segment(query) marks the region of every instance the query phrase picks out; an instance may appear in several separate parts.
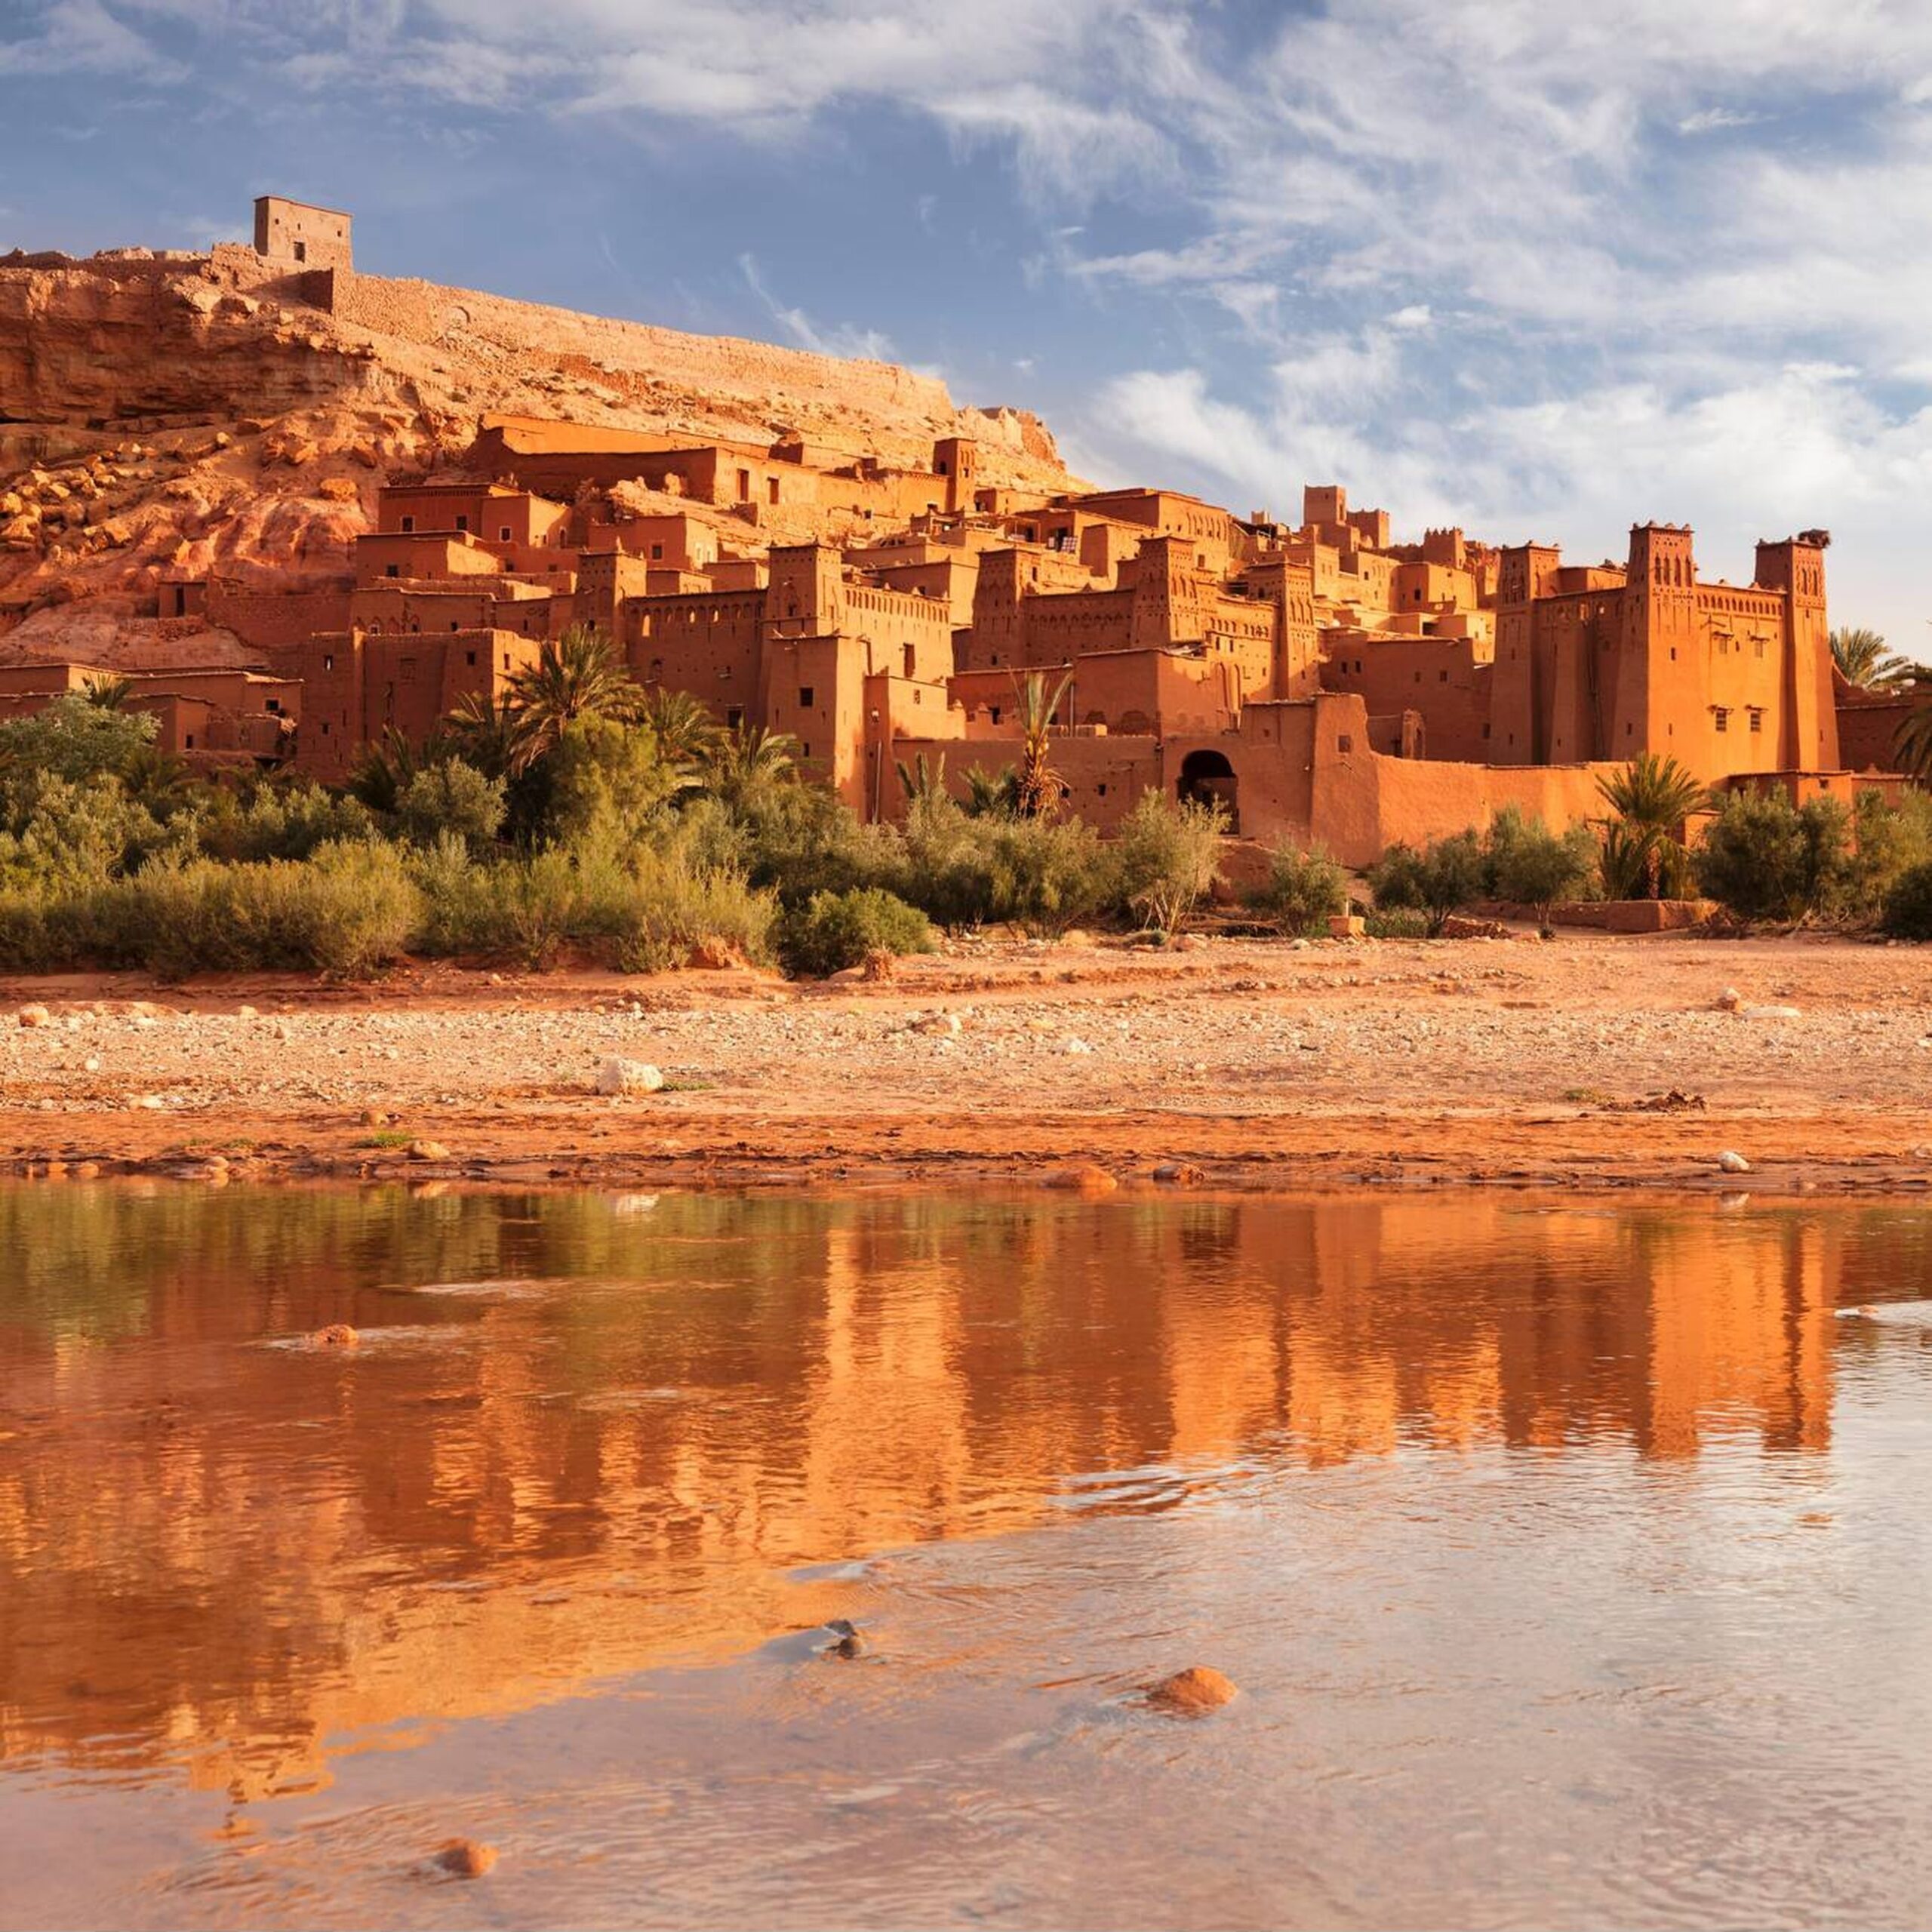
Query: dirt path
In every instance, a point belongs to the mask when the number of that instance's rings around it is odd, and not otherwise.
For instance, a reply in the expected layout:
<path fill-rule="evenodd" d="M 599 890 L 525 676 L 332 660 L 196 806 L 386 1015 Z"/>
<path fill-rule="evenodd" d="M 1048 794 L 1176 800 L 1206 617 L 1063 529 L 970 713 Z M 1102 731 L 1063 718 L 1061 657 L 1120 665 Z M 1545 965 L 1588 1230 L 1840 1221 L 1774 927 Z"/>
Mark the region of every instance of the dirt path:
<path fill-rule="evenodd" d="M 1806 938 L 1734 943 L 1588 937 L 1421 944 L 1199 941 L 1186 950 L 983 941 L 905 964 L 892 982 L 795 986 L 752 974 L 521 975 L 425 968 L 357 988 L 252 977 L 166 989 L 129 977 L 7 983 L 0 994 L 0 1154 L 17 1170 L 135 1168 L 278 1176 L 332 1174 L 639 1186 L 1032 1177 L 1088 1161 L 1131 1183 L 1164 1161 L 1192 1163 L 1213 1185 L 1481 1181 L 1737 1186 L 1715 1164 L 1726 1148 L 1745 1155 L 1754 1191 L 1932 1186 L 1932 952 Z M 665 1091 L 611 1100 L 594 1091 L 601 1062 L 614 1054 L 661 1067 Z M 48 1024 L 14 1026 L 14 1010 L 44 1004 Z"/>

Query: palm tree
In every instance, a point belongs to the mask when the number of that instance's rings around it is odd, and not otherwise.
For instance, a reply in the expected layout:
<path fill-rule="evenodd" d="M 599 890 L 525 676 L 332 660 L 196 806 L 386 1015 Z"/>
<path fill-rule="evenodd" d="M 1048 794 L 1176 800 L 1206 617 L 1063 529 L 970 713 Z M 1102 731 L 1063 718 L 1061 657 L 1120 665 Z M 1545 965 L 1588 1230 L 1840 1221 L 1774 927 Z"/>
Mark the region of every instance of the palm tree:
<path fill-rule="evenodd" d="M 724 731 L 702 700 L 688 691 L 653 688 L 645 691 L 640 709 L 641 719 L 651 729 L 660 755 L 666 763 L 694 774 L 710 764 L 721 748 Z"/>
<path fill-rule="evenodd" d="M 1932 704 L 1921 704 L 1909 713 L 1899 728 L 1894 742 L 1893 757 L 1897 769 L 1923 783 L 1932 782 Z"/>
<path fill-rule="evenodd" d="M 1829 634 L 1829 643 L 1832 658 L 1840 673 L 1850 685 L 1869 689 L 1884 688 L 1916 681 L 1926 668 L 1901 655 L 1887 651 L 1883 635 L 1866 626 L 1835 628 Z"/>
<path fill-rule="evenodd" d="M 1598 780 L 1598 790 L 1615 816 L 1607 825 L 1602 863 L 1606 891 L 1614 897 L 1675 896 L 1688 874 L 1688 855 L 1682 838 L 1684 821 L 1709 806 L 1709 791 L 1676 758 L 1647 752 L 1617 772 Z"/>
<path fill-rule="evenodd" d="M 555 639 L 543 641 L 537 663 L 512 676 L 507 697 L 517 715 L 518 765 L 528 765 L 551 752 L 573 724 L 596 717 L 627 723 L 637 717 L 641 695 L 606 633 L 593 625 L 574 623 Z"/>
<path fill-rule="evenodd" d="M 445 719 L 443 736 L 449 752 L 491 777 L 506 777 L 512 774 L 518 764 L 520 714 L 509 697 L 494 701 L 475 692 L 466 696 Z"/>
<path fill-rule="evenodd" d="M 963 774 L 968 792 L 964 808 L 971 817 L 1010 818 L 1017 814 L 1017 774 L 1010 764 L 993 773 L 976 764 Z"/>
<path fill-rule="evenodd" d="M 428 751 L 420 753 L 407 737 L 391 726 L 386 727 L 380 740 L 368 745 L 349 777 L 346 787 L 350 795 L 379 814 L 394 814 L 411 780 L 432 760 Z"/>
<path fill-rule="evenodd" d="M 945 783 L 946 755 L 942 753 L 930 766 L 926 754 L 921 752 L 910 765 L 903 761 L 894 761 L 900 785 L 909 806 L 947 796 Z"/>
<path fill-rule="evenodd" d="M 134 688 L 132 680 L 126 677 L 103 675 L 87 678 L 83 687 L 87 703 L 103 709 L 116 711 L 124 709 Z"/>
<path fill-rule="evenodd" d="M 728 801 L 737 802 L 761 786 L 783 783 L 794 777 L 800 748 L 798 741 L 789 734 L 741 724 L 721 737 L 705 769 L 704 782 L 709 791 Z"/>
<path fill-rule="evenodd" d="M 1017 774 L 1017 810 L 1022 817 L 1048 817 L 1058 808 L 1063 783 L 1050 764 L 1051 737 L 1054 719 L 1072 681 L 1070 671 L 1049 691 L 1045 674 L 1033 671 L 1023 681 L 1014 680 L 1023 743 Z"/>

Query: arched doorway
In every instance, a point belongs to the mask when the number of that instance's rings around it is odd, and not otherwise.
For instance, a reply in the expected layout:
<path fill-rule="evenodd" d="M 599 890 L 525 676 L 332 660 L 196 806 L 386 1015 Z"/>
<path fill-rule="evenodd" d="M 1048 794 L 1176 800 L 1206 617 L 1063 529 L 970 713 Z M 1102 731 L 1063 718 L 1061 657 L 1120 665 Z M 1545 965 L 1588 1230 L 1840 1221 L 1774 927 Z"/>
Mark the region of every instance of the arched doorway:
<path fill-rule="evenodd" d="M 1237 782 L 1232 765 L 1224 753 L 1209 749 L 1198 749 L 1186 754 L 1182 762 L 1177 793 L 1180 801 L 1220 804 L 1226 813 L 1229 832 L 1238 831 Z"/>

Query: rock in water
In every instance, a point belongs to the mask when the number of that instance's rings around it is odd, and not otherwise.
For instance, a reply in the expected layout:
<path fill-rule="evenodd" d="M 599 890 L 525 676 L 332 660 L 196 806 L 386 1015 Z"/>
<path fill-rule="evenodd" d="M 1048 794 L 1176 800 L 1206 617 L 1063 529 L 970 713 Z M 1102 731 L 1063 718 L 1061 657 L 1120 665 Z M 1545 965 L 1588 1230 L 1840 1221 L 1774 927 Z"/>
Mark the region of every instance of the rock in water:
<path fill-rule="evenodd" d="M 359 1340 L 357 1332 L 348 1324 L 337 1323 L 329 1324 L 315 1332 L 309 1339 L 314 1346 L 337 1348 L 352 1348 L 358 1346 Z"/>
<path fill-rule="evenodd" d="M 460 1838 L 448 1841 L 435 1854 L 432 1862 L 438 1869 L 451 1875 L 472 1880 L 487 1874 L 497 1862 L 498 1854 L 494 1847 L 472 1840 Z"/>
<path fill-rule="evenodd" d="M 1221 1672 L 1210 1666 L 1192 1666 L 1149 1686 L 1146 1694 L 1150 1705 L 1170 1715 L 1191 1717 L 1204 1715 L 1223 1706 L 1238 1694 L 1238 1687 Z"/>
<path fill-rule="evenodd" d="M 664 1086 L 664 1077 L 660 1069 L 651 1064 L 612 1056 L 604 1061 L 598 1075 L 598 1092 L 608 1095 L 657 1092 Z"/>
<path fill-rule="evenodd" d="M 429 1139 L 420 1139 L 411 1143 L 407 1152 L 411 1160 L 426 1162 L 448 1161 L 451 1157 L 450 1151 L 443 1143 Z"/>
<path fill-rule="evenodd" d="M 1181 1186 L 1195 1186 L 1203 1183 L 1206 1178 L 1204 1171 L 1197 1166 L 1184 1161 L 1174 1161 L 1164 1162 L 1155 1167 L 1152 1172 L 1153 1180 L 1164 1185 Z"/>
<path fill-rule="evenodd" d="M 1721 1171 L 1727 1174 L 1740 1174 L 1752 1172 L 1751 1164 L 1742 1154 L 1734 1150 L 1726 1150 L 1719 1154 L 1718 1164 Z"/>
<path fill-rule="evenodd" d="M 1091 1195 L 1108 1195 L 1115 1191 L 1118 1184 L 1114 1176 L 1104 1169 L 1092 1164 L 1081 1164 L 1058 1171 L 1050 1177 L 1046 1184 L 1051 1188 Z"/>

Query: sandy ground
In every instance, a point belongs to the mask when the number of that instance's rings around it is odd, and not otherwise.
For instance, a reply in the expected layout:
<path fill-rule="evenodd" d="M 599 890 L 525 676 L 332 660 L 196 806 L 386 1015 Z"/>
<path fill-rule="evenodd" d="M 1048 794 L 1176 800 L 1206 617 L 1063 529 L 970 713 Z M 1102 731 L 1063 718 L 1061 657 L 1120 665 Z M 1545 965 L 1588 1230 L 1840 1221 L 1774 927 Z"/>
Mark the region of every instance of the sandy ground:
<path fill-rule="evenodd" d="M 1192 1163 L 1205 1185 L 1332 1186 L 1472 1181 L 1817 1191 L 1932 1186 L 1932 950 L 1801 937 L 1746 941 L 1568 936 L 1426 943 L 1201 940 L 1167 952 L 1107 942 L 1050 946 L 989 940 L 904 964 L 889 983 L 791 986 L 757 974 L 693 972 L 648 980 L 586 971 L 531 976 L 425 967 L 359 987 L 255 977 L 166 989 L 130 976 L 0 983 L 0 1161 L 51 1178 L 133 1168 L 214 1179 L 324 1174 L 646 1186 L 1045 1177 L 1087 1161 L 1133 1185 L 1163 1162 Z M 600 1063 L 614 1054 L 660 1066 L 664 1091 L 608 1099 L 595 1091 Z M 1751 1162 L 1746 1182 L 1718 1169 L 1727 1149 Z M 48 1024 L 13 1023 L 29 1002 L 46 1007 Z"/>

